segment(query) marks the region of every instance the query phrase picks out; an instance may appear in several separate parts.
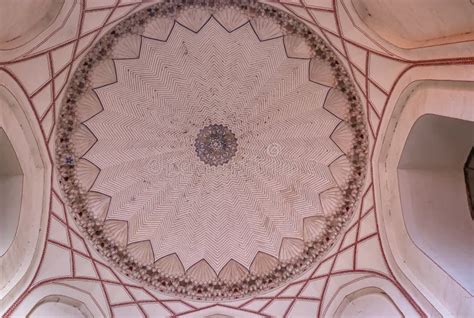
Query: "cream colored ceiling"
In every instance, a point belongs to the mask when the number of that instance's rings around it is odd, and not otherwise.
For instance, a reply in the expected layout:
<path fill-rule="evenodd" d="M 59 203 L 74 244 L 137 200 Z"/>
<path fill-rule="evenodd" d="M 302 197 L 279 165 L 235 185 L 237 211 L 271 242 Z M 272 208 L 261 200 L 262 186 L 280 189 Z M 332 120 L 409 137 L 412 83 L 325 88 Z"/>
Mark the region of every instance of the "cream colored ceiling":
<path fill-rule="evenodd" d="M 96 316 L 162 316 L 179 315 L 196 317 L 223 314 L 236 317 L 262 316 L 266 315 L 304 317 L 308 315 L 329 316 L 336 311 L 347 295 L 369 286 L 380 288 L 405 316 L 420 314 L 431 316 L 447 315 L 468 316 L 472 311 L 472 298 L 448 278 L 443 278 L 443 285 L 449 292 L 442 295 L 434 289 L 426 289 L 438 276 L 415 278 L 401 263 L 396 241 L 387 242 L 386 228 L 390 227 L 389 213 L 379 201 L 378 193 L 383 180 L 378 180 L 378 158 L 382 142 L 390 128 L 388 118 L 397 116 L 396 104 L 403 91 L 412 82 L 425 79 L 474 81 L 472 42 L 456 43 L 424 49 L 400 50 L 376 36 L 370 22 L 362 23 L 349 1 L 308 1 L 273 4 L 298 16 L 309 23 L 338 53 L 345 62 L 364 102 L 371 140 L 373 169 L 367 180 L 360 206 L 344 236 L 316 267 L 290 283 L 276 290 L 241 301 L 221 303 L 203 303 L 174 298 L 143 287 L 109 266 L 86 242 L 66 211 L 60 189 L 55 180 L 46 196 L 51 203 L 49 211 L 42 216 L 49 224 L 40 232 L 48 239 L 43 248 L 39 248 L 41 265 L 30 269 L 32 275 L 22 281 L 0 303 L 1 312 L 23 316 L 33 308 L 37 302 L 51 294 L 67 295 L 78 299 Z M 60 101 L 64 95 L 63 89 L 78 61 L 99 36 L 103 26 L 119 21 L 133 11 L 147 5 L 136 1 L 72 1 L 65 1 L 71 10 L 60 14 L 68 15 L 64 25 L 46 24 L 37 37 L 17 50 L 0 51 L 0 60 L 7 63 L 0 65 L 0 84 L 5 85 L 22 100 L 40 147 L 54 153 L 52 135 Z M 436 12 L 423 12 L 417 26 L 409 27 L 413 18 L 403 23 L 407 36 L 413 38 L 421 28 L 427 30 L 417 41 L 451 35 L 470 27 L 462 17 L 440 31 L 430 27 L 430 21 L 438 21 Z M 387 33 L 401 34 L 399 25 L 380 16 L 378 24 L 386 22 Z M 404 22 L 403 12 L 408 8 L 404 6 L 390 12 Z M 466 2 L 452 7 L 467 12 Z M 35 37 L 25 33 L 24 43 Z M 459 117 L 468 117 L 464 111 L 455 115 Z M 370 302 L 366 302 L 364 308 L 371 308 Z M 366 300 L 355 301 L 358 306 Z M 431 280 L 427 285 L 422 279 Z"/>
<path fill-rule="evenodd" d="M 304 244 L 304 218 L 317 217 L 314 222 L 321 222 L 330 211 L 323 211 L 319 197 L 320 193 L 338 186 L 331 174 L 329 165 L 344 154 L 330 138 L 341 120 L 323 108 L 329 87 L 309 81 L 310 60 L 288 58 L 281 38 L 260 42 L 249 23 L 229 34 L 216 20 L 211 20 L 196 34 L 177 24 L 165 43 L 151 39 L 142 39 L 139 59 L 115 60 L 117 82 L 95 90 L 105 110 L 84 123 L 97 140 L 84 157 L 101 170 L 90 190 L 112 197 L 105 222 L 115 229 L 128 221 L 128 231 L 123 232 L 125 243 L 145 242 L 145 263 L 176 253 L 186 269 L 204 259 L 217 274 L 231 259 L 249 269 L 258 251 L 278 259 L 283 239 L 295 239 L 293 244 Z M 194 143 L 200 129 L 215 123 L 227 125 L 237 136 L 237 155 L 224 165 L 213 168 L 198 159 Z M 181 50 L 186 50 L 188 58 L 175 59 Z M 339 181 L 343 182 L 348 171 L 340 171 Z M 280 256 L 288 259 L 290 252 L 283 249 Z M 310 234 L 311 220 L 307 220 L 306 236 Z M 151 241 L 152 251 L 146 249 Z"/>
<path fill-rule="evenodd" d="M 360 191 L 366 164 L 367 132 L 361 116 L 362 110 L 353 85 L 332 51 L 316 35 L 309 37 L 305 26 L 284 13 L 262 4 L 253 4 L 248 8 L 233 5 L 198 9 L 190 7 L 178 10 L 176 19 L 161 4 L 149 8 L 118 25 L 91 50 L 77 70 L 62 106 L 58 131 L 57 158 L 63 187 L 74 218 L 100 252 L 129 275 L 163 292 L 206 300 L 240 297 L 274 287 L 302 271 L 323 254 L 340 234 L 340 229 L 350 216 Z M 88 191 L 87 198 L 82 198 L 81 191 Z M 79 125 L 70 125 L 77 119 Z"/>

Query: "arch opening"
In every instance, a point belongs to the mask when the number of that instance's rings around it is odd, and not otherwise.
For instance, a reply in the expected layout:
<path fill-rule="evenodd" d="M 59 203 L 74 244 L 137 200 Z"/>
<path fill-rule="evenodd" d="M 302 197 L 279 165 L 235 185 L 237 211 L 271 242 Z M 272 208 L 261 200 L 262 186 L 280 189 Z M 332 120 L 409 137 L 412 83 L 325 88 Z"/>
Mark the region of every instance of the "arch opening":
<path fill-rule="evenodd" d="M 7 192 L 0 190 L 0 210 L 1 215 L 0 235 L 2 251 L 0 255 L 0 298 L 2 306 L 11 303 L 27 286 L 27 282 L 35 275 L 35 270 L 40 262 L 46 236 L 47 220 L 50 196 L 51 164 L 48 160 L 47 149 L 38 137 L 40 133 L 40 127 L 35 124 L 33 110 L 29 104 L 29 100 L 15 80 L 8 73 L 1 71 L 0 76 L 0 127 L 2 131 L 0 135 L 0 177 L 3 181 L 2 188 L 8 188 Z M 17 176 L 13 182 L 11 176 Z"/>
<path fill-rule="evenodd" d="M 0 220 L 1 218 L 0 227 L 1 238 L 0 241 L 0 256 L 5 254 L 13 242 L 17 229 L 20 215 L 23 180 L 23 171 L 17 157 L 14 149 L 4 129 L 0 126 Z"/>
<path fill-rule="evenodd" d="M 375 287 L 367 287 L 356 291 L 346 296 L 338 308 L 334 316 L 340 318 L 375 317 L 403 317 L 403 315 L 389 296 L 380 289 Z"/>
<path fill-rule="evenodd" d="M 472 266 L 474 262 L 474 224 L 468 202 L 464 169 L 466 160 L 474 144 L 474 122 L 431 114 L 427 114 L 419 118 L 412 127 L 405 144 L 398 166 L 398 176 L 403 217 L 410 237 L 413 241 L 422 251 L 460 284 L 472 294 L 474 294 L 474 270 Z"/>
<path fill-rule="evenodd" d="M 33 308 L 27 316 L 28 318 L 43 317 L 73 318 L 91 318 L 94 316 L 92 314 L 83 302 L 66 296 L 60 296 L 52 295 L 44 298 Z"/>
<path fill-rule="evenodd" d="M 64 4 L 64 0 L 37 0 L 21 1 L 9 0 L 2 2 L 2 9 L 0 12 L 0 21 L 2 21 L 2 27 L 0 30 L 0 50 L 10 50 L 22 46 L 36 37 L 49 27 L 57 18 Z"/>

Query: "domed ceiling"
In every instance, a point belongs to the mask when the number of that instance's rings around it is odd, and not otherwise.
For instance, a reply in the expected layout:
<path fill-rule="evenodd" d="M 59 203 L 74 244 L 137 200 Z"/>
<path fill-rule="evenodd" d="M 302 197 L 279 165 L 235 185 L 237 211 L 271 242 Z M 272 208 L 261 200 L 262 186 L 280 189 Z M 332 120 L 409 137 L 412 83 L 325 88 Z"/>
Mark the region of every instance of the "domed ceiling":
<path fill-rule="evenodd" d="M 447 40 L 445 44 L 404 50 L 379 37 L 357 14 L 355 1 L 342 0 L 212 1 L 203 2 L 139 0 L 66 0 L 55 18 L 47 23 L 36 38 L 25 23 L 21 47 L 0 51 L 0 88 L 15 97 L 15 102 L 0 96 L 0 118 L 5 108 L 25 117 L 24 125 L 10 125 L 19 131 L 33 131 L 28 141 L 44 166 L 44 182 L 37 178 L 35 194 L 30 197 L 32 220 L 20 214 L 20 225 L 35 224 L 26 231 L 15 231 L 12 251 L 32 258 L 32 262 L 20 262 L 21 257 L 0 260 L 6 275 L 0 275 L 0 304 L 0 315 L 25 317 L 39 312 L 62 311 L 58 303 L 78 308 L 94 317 L 328 317 L 391 313 L 406 317 L 472 316 L 472 297 L 416 247 L 404 231 L 405 227 L 392 167 L 397 161 L 383 156 L 387 149 L 402 151 L 404 142 L 397 131 L 410 128 L 404 117 L 415 120 L 418 108 L 430 113 L 432 105 L 472 119 L 469 104 L 473 72 L 472 41 Z M 427 80 L 445 94 L 439 98 L 417 82 Z M 19 6 L 6 6 L 5 15 L 21 17 Z M 417 22 L 417 27 L 430 29 L 435 18 Z M 436 16 L 420 7 L 413 15 Z M 464 90 L 448 83 L 461 80 Z M 389 13 L 398 19 L 406 9 Z M 5 129 L 10 141 L 19 140 Z M 33 167 L 37 162 L 21 155 Z M 31 247 L 26 253 L 19 242 Z"/>
<path fill-rule="evenodd" d="M 352 212 L 364 172 L 366 139 L 361 107 L 354 89 L 337 57 L 322 40 L 303 24 L 284 13 L 263 4 L 222 1 L 216 3 L 160 4 L 139 12 L 110 31 L 82 61 L 64 101 L 58 133 L 58 156 L 64 190 L 68 195 L 74 217 L 102 254 L 109 258 L 127 274 L 164 291 L 199 298 L 237 297 L 274 287 L 308 268 L 334 241 Z"/>

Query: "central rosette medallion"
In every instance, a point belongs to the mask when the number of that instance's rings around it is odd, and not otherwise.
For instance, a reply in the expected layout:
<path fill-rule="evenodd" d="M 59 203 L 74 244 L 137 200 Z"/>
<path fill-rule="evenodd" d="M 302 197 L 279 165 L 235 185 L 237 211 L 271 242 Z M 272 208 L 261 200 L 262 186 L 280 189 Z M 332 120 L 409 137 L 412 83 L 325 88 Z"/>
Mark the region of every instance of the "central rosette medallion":
<path fill-rule="evenodd" d="M 196 152 L 201 161 L 212 166 L 218 166 L 227 163 L 236 154 L 237 148 L 237 140 L 234 133 L 232 133 L 230 129 L 221 124 L 214 124 L 207 126 L 200 130 L 195 142 Z"/>
<path fill-rule="evenodd" d="M 63 104 L 58 131 L 57 155 L 62 185 L 70 204 L 72 214 L 96 249 L 126 274 L 165 292 L 197 298 L 217 299 L 239 297 L 274 287 L 312 266 L 339 236 L 341 229 L 350 216 L 364 172 L 366 139 L 360 104 L 350 80 L 336 56 L 316 34 L 287 14 L 264 4 L 243 4 L 239 1 L 200 1 L 198 7 L 167 2 L 151 6 L 113 28 L 84 59 L 75 74 Z"/>

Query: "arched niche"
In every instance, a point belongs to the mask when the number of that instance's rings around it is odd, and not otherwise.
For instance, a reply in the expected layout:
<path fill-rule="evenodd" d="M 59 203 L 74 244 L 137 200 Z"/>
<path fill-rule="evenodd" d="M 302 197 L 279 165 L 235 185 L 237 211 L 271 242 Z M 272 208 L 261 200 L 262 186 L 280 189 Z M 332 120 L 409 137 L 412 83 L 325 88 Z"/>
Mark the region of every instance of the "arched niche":
<path fill-rule="evenodd" d="M 37 36 L 51 25 L 57 17 L 61 9 L 64 4 L 64 0 L 26 0 L 22 1 L 8 0 L 2 1 L 2 9 L 0 12 L 0 21 L 2 21 L 0 32 L 0 49 L 11 49 L 20 46 Z"/>
<path fill-rule="evenodd" d="M 44 317 L 55 318 L 93 318 L 92 314 L 86 306 L 85 304 L 75 299 L 66 296 L 58 295 L 59 296 L 53 295 L 44 298 L 36 305 L 26 317 L 29 318 L 40 318 Z"/>
<path fill-rule="evenodd" d="M 464 173 L 464 165 L 474 144 L 474 122 L 431 114 L 425 114 L 416 120 L 407 138 L 398 166 L 398 177 L 403 217 L 410 237 L 419 249 L 421 250 L 472 295 L 474 294 L 474 222 L 471 217 Z"/>
<path fill-rule="evenodd" d="M 4 255 L 12 244 L 16 234 L 20 213 L 22 197 L 23 179 L 23 172 L 14 149 L 4 129 L 0 125 L 0 221 L 0 256 Z"/>
<path fill-rule="evenodd" d="M 22 1 L 10 0 L 3 0 L 0 12 L 0 62 L 10 61 L 29 52 L 39 45 L 43 45 L 53 34 L 59 34 L 60 38 L 71 39 L 75 36 L 80 8 L 78 0 L 26 0 Z"/>
<path fill-rule="evenodd" d="M 347 283 L 341 284 L 333 296 L 322 304 L 323 308 L 322 313 L 323 317 L 394 317 L 418 317 L 419 315 L 413 306 L 396 286 L 391 281 L 371 274 L 363 276 L 355 276 L 351 279 L 347 279 Z"/>
<path fill-rule="evenodd" d="M 418 119 L 429 114 L 474 122 L 474 108 L 472 104 L 474 97 L 474 83 L 457 81 L 431 80 L 411 82 L 401 93 L 387 116 L 386 129 L 381 135 L 378 146 L 379 151 L 374 160 L 374 186 L 376 190 L 376 203 L 378 207 L 377 212 L 381 219 L 383 240 L 386 247 L 390 252 L 388 256 L 393 268 L 406 277 L 410 283 L 417 287 L 415 291 L 422 294 L 438 312 L 445 316 L 472 316 L 474 312 L 474 298 L 460 283 L 418 246 L 410 235 L 402 205 L 402 196 L 399 175 L 400 170 L 408 161 L 400 163 L 409 135 Z M 436 218 L 431 218 L 420 224 L 416 225 L 419 229 L 431 222 L 436 222 Z M 467 205 L 466 201 L 467 197 L 465 185 L 460 193 L 463 197 L 463 203 Z M 409 195 L 416 196 L 420 188 Z"/>
<path fill-rule="evenodd" d="M 111 317 L 108 304 L 98 302 L 95 298 L 89 291 L 83 290 L 74 286 L 69 286 L 66 281 L 59 283 L 50 283 L 33 288 L 28 294 L 14 309 L 11 314 L 12 317 L 39 317 L 40 313 L 44 317 L 56 317 L 52 314 L 64 312 L 72 314 L 72 317 Z M 43 315 L 48 313 L 48 315 Z"/>
<path fill-rule="evenodd" d="M 20 87 L 13 78 L 3 71 L 0 71 L 0 127 L 4 133 L 3 139 L 7 139 L 22 172 L 22 184 L 20 193 L 16 192 L 10 199 L 20 199 L 19 209 L 13 209 L 6 217 L 7 222 L 11 224 L 13 228 L 4 233 L 0 233 L 2 239 L 8 235 L 8 247 L 0 257 L 0 304 L 9 303 L 15 299 L 21 291 L 27 287 L 27 281 L 31 279 L 39 263 L 44 246 L 50 197 L 51 164 L 47 153 L 47 149 L 37 122 L 28 99 Z M 10 153 L 9 159 L 1 159 L 6 161 L 13 160 L 13 154 Z"/>
<path fill-rule="evenodd" d="M 346 296 L 336 311 L 334 318 L 376 318 L 380 317 L 393 318 L 401 318 L 404 316 L 388 295 L 380 289 L 375 287 L 367 287 L 354 292 Z"/>
<path fill-rule="evenodd" d="M 419 0 L 415 1 L 409 0 L 351 0 L 352 4 L 360 19 L 376 34 L 388 42 L 398 47 L 407 49 L 425 47 L 474 40 L 474 21 L 472 17 L 474 13 L 474 4 L 468 0 Z"/>

